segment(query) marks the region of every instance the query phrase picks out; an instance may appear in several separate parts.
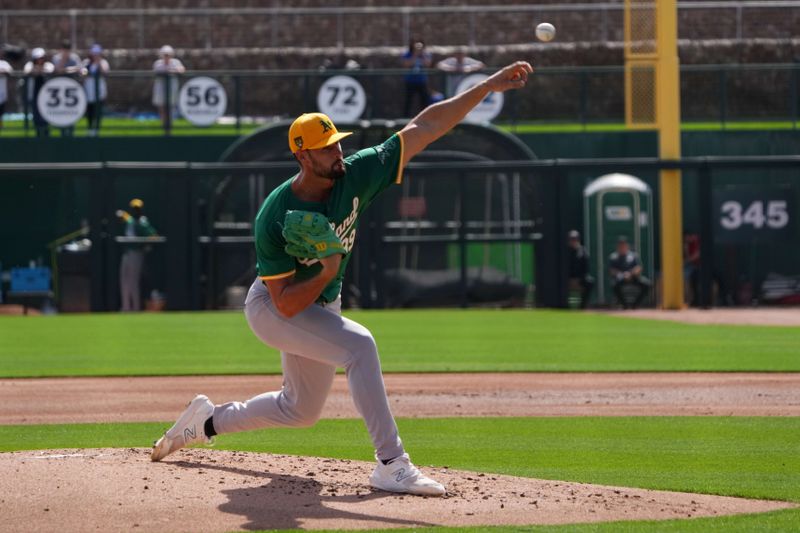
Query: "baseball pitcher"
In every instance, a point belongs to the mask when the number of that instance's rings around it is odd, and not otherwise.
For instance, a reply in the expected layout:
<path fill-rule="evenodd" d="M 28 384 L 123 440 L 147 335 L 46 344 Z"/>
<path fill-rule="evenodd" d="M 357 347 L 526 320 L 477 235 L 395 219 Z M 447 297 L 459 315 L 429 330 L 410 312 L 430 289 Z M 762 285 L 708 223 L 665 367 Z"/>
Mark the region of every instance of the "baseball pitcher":
<path fill-rule="evenodd" d="M 209 443 L 213 435 L 272 427 L 299 427 L 313 425 L 320 416 L 338 366 L 344 368 L 356 408 L 364 420 L 375 449 L 377 464 L 368 482 L 379 490 L 424 495 L 444 495 L 445 487 L 424 475 L 412 464 L 404 448 L 387 399 L 375 340 L 365 327 L 340 315 L 340 294 L 343 276 L 353 246 L 360 216 L 381 191 L 402 180 L 403 168 L 415 155 L 452 128 L 490 93 L 524 87 L 533 68 L 524 60 L 505 67 L 471 89 L 429 107 L 384 142 L 344 158 L 340 141 L 351 133 L 339 131 L 329 118 L 321 113 L 303 114 L 292 123 L 287 140 L 301 170 L 277 188 L 265 199 L 254 222 L 258 277 L 251 286 L 245 302 L 245 315 L 254 334 L 266 344 L 281 351 L 284 380 L 282 390 L 264 393 L 248 400 L 215 405 L 203 394 L 193 399 L 178 420 L 155 444 L 151 459 L 157 462 L 176 450 L 196 443 Z"/>

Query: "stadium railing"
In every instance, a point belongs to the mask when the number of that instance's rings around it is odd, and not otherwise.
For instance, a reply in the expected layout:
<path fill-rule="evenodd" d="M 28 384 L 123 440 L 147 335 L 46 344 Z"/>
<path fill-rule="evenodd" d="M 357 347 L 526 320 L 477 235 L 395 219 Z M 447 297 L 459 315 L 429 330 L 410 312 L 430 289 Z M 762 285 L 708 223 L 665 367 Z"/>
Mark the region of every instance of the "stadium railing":
<path fill-rule="evenodd" d="M 180 77 L 182 83 L 195 76 L 209 76 L 220 82 L 226 91 L 228 102 L 226 114 L 210 128 L 197 127 L 180 118 L 173 122 L 169 132 L 162 127 L 151 101 L 154 74 L 148 71 L 113 71 L 108 74 L 108 98 L 104 104 L 103 134 L 145 134 L 154 135 L 172 133 L 201 134 L 237 134 L 281 118 L 291 117 L 317 108 L 318 91 L 325 80 L 338 75 L 351 76 L 363 86 L 366 96 L 365 109 L 360 119 L 403 117 L 404 69 L 364 69 L 360 70 L 191 71 Z M 682 118 L 685 123 L 707 123 L 707 127 L 724 129 L 738 122 L 749 123 L 749 127 L 797 129 L 800 100 L 800 63 L 766 64 L 682 65 L 681 70 Z M 594 67 L 544 67 L 536 69 L 535 92 L 510 92 L 505 95 L 505 103 L 493 123 L 524 131 L 527 125 L 539 126 L 542 132 L 552 125 L 552 131 L 609 126 L 622 127 L 624 120 L 623 66 L 598 66 Z M 4 128 L 0 135 L 33 136 L 35 132 L 31 119 L 32 103 L 23 98 L 29 78 L 15 72 L 11 76 Z M 445 96 L 452 83 L 445 72 L 429 70 L 430 89 Z M 85 129 L 82 120 L 77 124 L 79 136 Z"/>

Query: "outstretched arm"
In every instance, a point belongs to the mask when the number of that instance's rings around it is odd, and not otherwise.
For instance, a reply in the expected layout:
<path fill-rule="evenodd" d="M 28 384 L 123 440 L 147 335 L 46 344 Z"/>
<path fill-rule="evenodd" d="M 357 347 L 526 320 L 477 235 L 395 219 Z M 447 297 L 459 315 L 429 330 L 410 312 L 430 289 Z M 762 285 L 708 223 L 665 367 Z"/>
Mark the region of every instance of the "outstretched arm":
<path fill-rule="evenodd" d="M 461 121 L 471 109 L 477 105 L 491 92 L 503 92 L 507 90 L 524 87 L 529 74 L 533 72 L 532 66 L 527 61 L 518 61 L 501 69 L 485 80 L 468 90 L 453 97 L 428 107 L 408 123 L 400 133 L 403 140 L 403 166 L 428 145 L 443 135 Z"/>

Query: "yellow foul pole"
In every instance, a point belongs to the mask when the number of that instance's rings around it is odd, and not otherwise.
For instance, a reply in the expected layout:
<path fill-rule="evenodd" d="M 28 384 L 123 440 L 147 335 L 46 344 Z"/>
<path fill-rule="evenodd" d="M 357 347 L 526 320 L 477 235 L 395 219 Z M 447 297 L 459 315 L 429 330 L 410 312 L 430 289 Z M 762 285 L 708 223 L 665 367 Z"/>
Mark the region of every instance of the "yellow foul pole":
<path fill-rule="evenodd" d="M 676 0 L 657 0 L 656 21 L 658 59 L 656 70 L 656 114 L 659 133 L 659 155 L 661 159 L 681 159 L 679 63 L 677 48 L 677 11 Z M 664 309 L 680 309 L 684 306 L 682 264 L 682 223 L 681 172 L 677 170 L 661 170 L 660 175 L 660 201 L 662 300 Z"/>

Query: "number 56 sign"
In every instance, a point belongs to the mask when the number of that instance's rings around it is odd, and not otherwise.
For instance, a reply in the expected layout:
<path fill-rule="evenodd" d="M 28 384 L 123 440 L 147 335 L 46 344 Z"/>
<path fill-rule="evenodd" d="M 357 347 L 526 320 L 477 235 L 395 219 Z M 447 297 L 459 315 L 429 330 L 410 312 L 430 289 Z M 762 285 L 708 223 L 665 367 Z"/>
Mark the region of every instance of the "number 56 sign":
<path fill-rule="evenodd" d="M 788 188 L 739 188 L 715 191 L 713 204 L 716 215 L 715 240 L 721 242 L 782 241 L 795 237 L 797 224 L 796 197 L 796 189 Z"/>
<path fill-rule="evenodd" d="M 182 87 L 179 96 L 178 103 L 181 114 L 194 125 L 201 126 L 210 126 L 225 113 L 227 105 L 227 97 L 223 86 L 213 78 L 202 76 L 189 79 Z"/>

